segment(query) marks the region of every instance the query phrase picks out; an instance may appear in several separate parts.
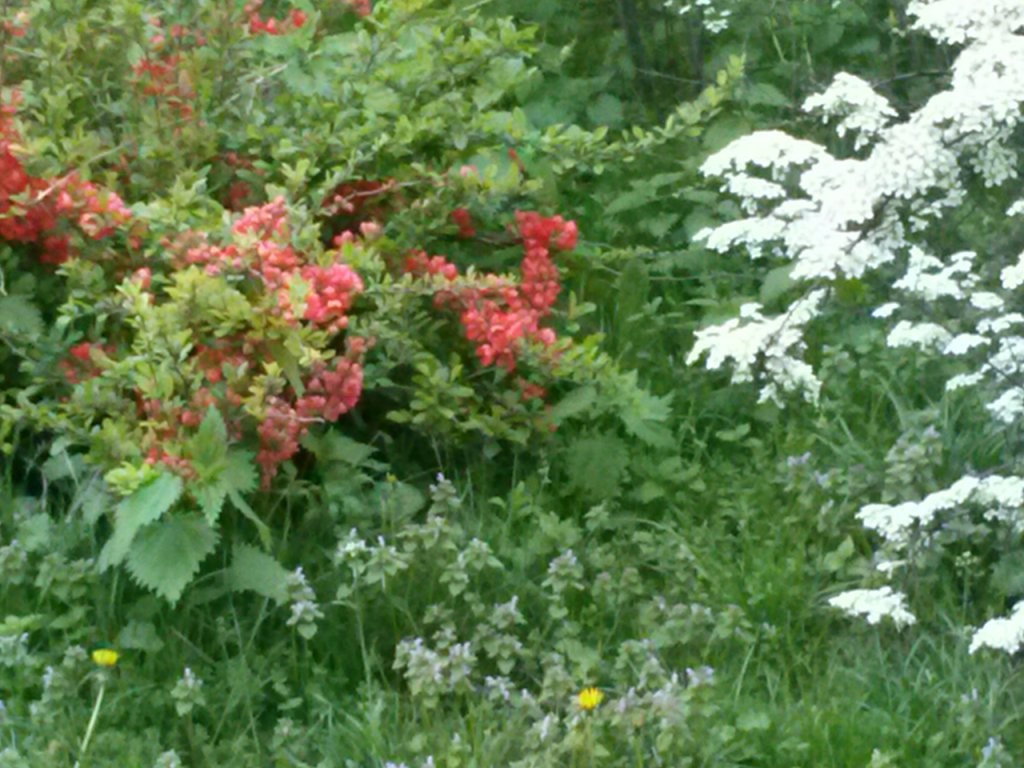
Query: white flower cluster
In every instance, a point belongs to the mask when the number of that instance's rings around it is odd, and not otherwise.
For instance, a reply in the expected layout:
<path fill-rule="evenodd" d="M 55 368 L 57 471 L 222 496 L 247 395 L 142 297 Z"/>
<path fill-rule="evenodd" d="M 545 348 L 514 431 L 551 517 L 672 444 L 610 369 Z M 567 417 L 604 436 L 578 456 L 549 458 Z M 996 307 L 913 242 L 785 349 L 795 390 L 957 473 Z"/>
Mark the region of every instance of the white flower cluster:
<path fill-rule="evenodd" d="M 730 18 L 732 14 L 732 9 L 724 6 L 720 0 L 714 5 L 711 0 L 693 0 L 693 2 L 684 3 L 679 0 L 664 0 L 663 6 L 668 10 L 675 12 L 681 15 L 685 15 L 693 11 L 697 11 L 701 13 L 702 24 L 705 30 L 711 34 L 719 34 L 728 28 Z"/>
<path fill-rule="evenodd" d="M 993 419 L 1008 426 L 1024 419 L 1024 314 L 1014 311 L 1024 284 L 1024 254 L 999 252 L 988 244 L 982 258 L 965 249 L 945 256 L 932 242 L 949 242 L 947 223 L 952 213 L 971 213 L 968 196 L 978 185 L 1007 187 L 1019 175 L 1018 139 L 1024 104 L 1024 0 L 912 0 L 908 7 L 916 26 L 939 42 L 958 46 L 947 87 L 903 119 L 866 81 L 842 72 L 825 92 L 805 100 L 804 109 L 836 122 L 838 135 L 854 134 L 855 157 L 838 157 L 817 144 L 775 131 L 759 132 L 737 140 L 704 162 L 703 174 L 722 178 L 724 189 L 738 198 L 745 217 L 698 233 L 709 249 L 721 252 L 743 247 L 751 257 L 788 260 L 790 279 L 806 283 L 805 294 L 778 316 L 766 316 L 758 304 L 745 305 L 737 318 L 699 330 L 688 363 L 704 357 L 710 370 L 730 366 L 736 383 L 765 378 L 761 399 L 777 399 L 780 392 L 800 391 L 814 402 L 823 384 L 803 358 L 805 331 L 824 307 L 828 293 L 820 284 L 840 278 L 862 278 L 884 266 L 898 276 L 888 286 L 892 294 L 872 315 L 888 325 L 887 344 L 893 348 L 913 348 L 959 360 L 946 389 L 980 388 Z M 876 565 L 886 575 L 905 562 L 911 544 L 922 547 L 955 535 L 956 525 L 973 512 L 992 525 L 1024 533 L 1024 477 L 968 475 L 919 501 L 865 506 L 858 515 L 865 526 L 883 537 L 887 558 Z M 845 592 L 832 599 L 832 605 L 876 624 L 885 615 L 904 625 L 913 621 L 901 594 L 886 588 Z M 1012 652 L 1024 646 L 1024 606 L 1021 602 L 1010 617 L 991 620 L 974 633 L 971 651 L 985 646 Z M 1006 216 L 1024 215 L 1024 199 L 1008 208 Z"/>
<path fill-rule="evenodd" d="M 804 349 L 802 330 L 805 323 L 814 317 L 820 303 L 824 298 L 824 291 L 815 291 L 793 305 L 787 315 L 768 319 L 762 314 L 760 305 L 755 303 L 745 305 L 741 308 L 740 317 L 697 331 L 695 343 L 686 360 L 690 365 L 706 353 L 708 369 L 718 369 L 727 361 L 732 362 L 733 383 L 752 381 L 759 365 L 769 379 L 760 392 L 761 401 L 771 400 L 781 404 L 781 392 L 805 392 L 816 400 L 821 384 L 810 366 L 797 357 Z"/>
<path fill-rule="evenodd" d="M 858 278 L 907 254 L 906 273 L 893 287 L 928 301 L 941 297 L 968 298 L 975 309 L 994 309 L 1002 303 L 994 294 L 969 295 L 975 281 L 973 253 L 954 253 L 948 264 L 924 251 L 915 236 L 966 199 L 964 175 L 976 172 L 988 186 L 1001 184 L 1016 176 L 1018 161 L 1011 139 L 1024 103 L 1024 38 L 1016 34 L 1024 13 L 1022 0 L 967 5 L 956 0 L 911 3 L 919 26 L 943 41 L 966 44 L 952 67 L 951 86 L 900 123 L 888 101 L 858 77 L 842 72 L 825 92 L 805 100 L 804 109 L 839 120 L 837 133 L 856 132 L 856 148 L 871 147 L 863 159 L 834 157 L 823 146 L 776 131 L 760 131 L 735 141 L 704 162 L 702 173 L 723 178 L 725 189 L 737 196 L 748 217 L 697 233 L 710 249 L 721 252 L 743 246 L 751 257 L 777 256 L 792 261 L 791 279 L 808 281 Z M 777 361 L 763 373 L 780 378 L 774 391 L 793 389 L 793 382 L 806 382 L 805 392 L 813 401 L 821 384 L 800 357 L 801 342 L 787 334 L 786 355 L 779 355 L 780 325 L 787 325 L 800 337 L 811 318 L 791 311 L 770 319 L 748 304 L 746 317 L 700 331 L 690 362 L 707 352 L 709 368 L 736 365 L 736 381 L 749 381 L 753 362 L 764 357 Z M 904 322 L 889 335 L 892 346 L 919 346 L 962 354 L 986 342 L 970 341 L 936 325 Z M 1002 274 L 1004 287 L 1024 285 L 1023 259 Z M 998 414 L 1019 416 L 1015 400 L 997 409 Z"/>
<path fill-rule="evenodd" d="M 857 134 L 854 146 L 859 149 L 881 133 L 897 114 L 886 99 L 880 95 L 864 80 L 848 73 L 841 73 L 836 76 L 828 89 L 822 93 L 808 98 L 803 105 L 804 110 L 811 113 L 819 112 L 824 122 L 834 118 L 840 118 L 836 128 L 837 135 L 843 138 L 849 131 Z"/>
<path fill-rule="evenodd" d="M 1024 644 L 1024 602 L 1018 602 L 1009 617 L 990 620 L 974 632 L 969 650 L 972 654 L 984 647 L 1000 650 L 1011 654 L 1017 652 Z"/>
<path fill-rule="evenodd" d="M 1024 477 L 994 475 L 980 478 L 969 475 L 959 479 L 949 487 L 935 492 L 917 501 L 909 501 L 893 505 L 883 504 L 870 504 L 862 507 L 857 516 L 865 527 L 878 533 L 890 545 L 899 550 L 908 545 L 914 531 L 927 535 L 927 530 L 941 513 L 962 511 L 966 505 L 973 504 L 983 508 L 987 518 L 1010 524 L 1019 531 L 1024 531 L 1024 516 L 1020 513 L 1024 504 Z"/>
<path fill-rule="evenodd" d="M 876 589 L 863 589 L 849 590 L 831 598 L 828 603 L 850 615 L 862 617 L 871 624 L 877 624 L 885 617 L 891 618 L 897 626 L 901 627 L 915 623 L 916 619 L 907 609 L 904 595 L 893 591 L 889 586 Z"/>
<path fill-rule="evenodd" d="M 965 2 L 961 0 L 913 0 L 907 9 L 917 20 L 916 26 L 926 32 L 938 41 L 951 44 L 961 44 L 994 34 L 1024 30 L 1024 7 L 1016 0 L 985 0 L 981 2 Z"/>

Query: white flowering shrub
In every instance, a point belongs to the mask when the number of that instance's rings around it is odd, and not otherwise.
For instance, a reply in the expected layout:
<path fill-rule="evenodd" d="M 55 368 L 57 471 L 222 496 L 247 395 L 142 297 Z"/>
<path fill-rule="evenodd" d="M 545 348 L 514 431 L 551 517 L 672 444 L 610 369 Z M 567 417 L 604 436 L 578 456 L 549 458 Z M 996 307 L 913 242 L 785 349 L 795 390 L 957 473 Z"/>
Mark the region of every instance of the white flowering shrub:
<path fill-rule="evenodd" d="M 950 398 L 965 390 L 978 394 L 998 429 L 1017 428 L 1024 413 L 1024 323 L 1019 292 L 1024 283 L 1024 256 L 1009 237 L 996 236 L 1006 218 L 1024 213 L 1017 186 L 1024 80 L 1024 1 L 914 0 L 908 7 L 916 28 L 955 52 L 947 86 L 903 117 L 871 84 L 844 72 L 823 93 L 805 100 L 804 109 L 835 125 L 837 149 L 775 131 L 760 131 L 735 141 L 705 161 L 703 173 L 723 179 L 725 190 L 736 196 L 746 217 L 703 230 L 698 236 L 714 252 L 745 249 L 751 259 L 787 264 L 794 300 L 776 314 L 757 303 L 744 304 L 737 318 L 699 330 L 688 362 L 703 360 L 709 369 L 730 368 L 734 382 L 758 381 L 761 399 L 784 405 L 786 395 L 798 394 L 815 403 L 828 385 L 812 357 L 808 331 L 817 323 L 826 328 L 840 288 L 856 281 L 874 301 L 873 319 L 886 327 L 886 346 L 940 361 Z M 999 538 L 1004 548 L 1019 548 L 1024 522 L 1024 480 L 1011 465 L 984 474 L 965 466 L 963 478 L 918 500 L 864 505 L 857 517 L 881 541 L 875 562 L 878 579 L 893 579 L 921 562 L 921 553 L 960 550 Z M 903 593 L 886 586 L 848 591 L 832 599 L 832 605 L 874 623 L 887 616 L 902 626 L 915 622 Z M 972 633 L 971 652 L 987 646 L 1013 652 L 1024 646 L 1024 603 L 1005 618 L 992 619 Z"/>

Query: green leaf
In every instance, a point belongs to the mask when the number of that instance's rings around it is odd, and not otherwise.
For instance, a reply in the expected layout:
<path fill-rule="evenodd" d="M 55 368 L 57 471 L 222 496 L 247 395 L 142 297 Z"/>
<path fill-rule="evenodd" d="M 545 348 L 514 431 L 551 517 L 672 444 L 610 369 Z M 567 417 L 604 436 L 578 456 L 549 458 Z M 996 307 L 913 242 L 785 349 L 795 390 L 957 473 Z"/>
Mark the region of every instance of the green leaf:
<path fill-rule="evenodd" d="M 271 535 L 269 527 L 259 518 L 251 507 L 239 493 L 234 491 L 229 491 L 228 495 L 233 505 L 240 512 L 255 525 L 262 544 L 269 549 L 271 542 Z"/>
<path fill-rule="evenodd" d="M 550 409 L 549 416 L 556 424 L 562 423 L 568 419 L 585 412 L 596 402 L 597 394 L 594 386 L 586 385 L 578 388 L 569 393 Z"/>
<path fill-rule="evenodd" d="M 624 114 L 622 102 L 616 97 L 607 93 L 603 93 L 587 107 L 587 115 L 594 124 L 605 125 L 615 128 L 621 126 L 624 121 Z"/>
<path fill-rule="evenodd" d="M 27 296 L 20 295 L 0 296 L 0 332 L 35 337 L 41 336 L 44 332 L 44 324 L 40 312 Z"/>
<path fill-rule="evenodd" d="M 1007 597 L 1017 597 L 1024 594 L 1024 552 L 1017 551 L 1005 554 L 995 565 L 992 570 L 992 583 L 994 588 Z"/>
<path fill-rule="evenodd" d="M 188 441 L 189 453 L 194 467 L 199 477 L 203 479 L 219 475 L 227 452 L 227 430 L 221 414 L 218 409 L 211 405 L 208 410 L 195 435 Z"/>
<path fill-rule="evenodd" d="M 226 580 L 229 587 L 237 591 L 248 590 L 273 600 L 280 605 L 287 601 L 287 588 L 289 573 L 275 558 L 250 545 L 241 544 L 234 546 L 231 564 L 226 572 Z"/>
<path fill-rule="evenodd" d="M 203 519 L 193 516 L 176 515 L 151 524 L 141 531 L 131 547 L 127 559 L 128 570 L 138 584 L 153 591 L 173 604 L 177 603 L 183 591 L 198 570 L 201 563 L 216 547 L 218 535 Z"/>
<path fill-rule="evenodd" d="M 147 621 L 131 620 L 118 634 L 116 642 L 117 647 L 124 649 L 140 650 L 155 653 L 160 651 L 164 646 L 164 642 L 157 631 L 155 625 L 151 622 Z"/>
<path fill-rule="evenodd" d="M 159 519 L 180 498 L 183 488 L 181 479 L 176 475 L 164 473 L 138 489 L 119 503 L 115 511 L 114 532 L 101 552 L 98 561 L 99 570 L 103 571 L 124 561 L 136 535 L 142 527 Z"/>
<path fill-rule="evenodd" d="M 790 99 L 783 94 L 779 89 L 772 85 L 767 83 L 752 83 L 743 89 L 742 98 L 748 105 L 760 105 L 772 107 L 786 107 L 790 105 Z"/>
<path fill-rule="evenodd" d="M 599 501 L 617 494 L 621 480 L 626 470 L 629 459 L 628 449 L 624 441 L 612 435 L 590 435 L 578 438 L 569 445 L 566 452 L 566 468 L 570 488 L 579 493 L 589 501 Z"/>
<path fill-rule="evenodd" d="M 205 482 L 199 482 L 193 485 L 190 490 L 203 512 L 210 525 L 216 525 L 222 510 L 225 499 L 232 493 L 240 495 L 256 490 L 257 482 L 256 471 L 252 463 L 253 455 L 250 451 L 234 450 L 227 453 L 226 458 L 219 462 L 219 468 L 216 476 L 209 479 Z"/>
<path fill-rule="evenodd" d="M 771 270 L 766 275 L 760 291 L 760 299 L 762 304 L 770 304 L 779 298 L 795 285 L 795 281 L 790 277 L 793 267 L 791 263 Z"/>
<path fill-rule="evenodd" d="M 741 714 L 737 721 L 737 728 L 742 731 L 746 732 L 767 730 L 771 725 L 771 720 L 769 715 L 763 711 L 748 711 Z"/>
<path fill-rule="evenodd" d="M 222 482 L 232 491 L 240 493 L 248 493 L 253 491 L 257 488 L 258 482 L 257 473 L 254 464 L 254 455 L 251 451 L 239 450 L 232 450 L 228 455 L 221 477 Z"/>
<path fill-rule="evenodd" d="M 855 548 L 853 540 L 850 536 L 846 536 L 845 538 L 836 549 L 826 554 L 823 560 L 823 566 L 830 572 L 839 572 L 855 553 Z"/>
<path fill-rule="evenodd" d="M 619 411 L 620 419 L 627 432 L 654 447 L 671 447 L 674 443 L 672 431 L 662 424 L 669 417 L 671 396 L 658 397 L 639 389 L 631 402 Z"/>

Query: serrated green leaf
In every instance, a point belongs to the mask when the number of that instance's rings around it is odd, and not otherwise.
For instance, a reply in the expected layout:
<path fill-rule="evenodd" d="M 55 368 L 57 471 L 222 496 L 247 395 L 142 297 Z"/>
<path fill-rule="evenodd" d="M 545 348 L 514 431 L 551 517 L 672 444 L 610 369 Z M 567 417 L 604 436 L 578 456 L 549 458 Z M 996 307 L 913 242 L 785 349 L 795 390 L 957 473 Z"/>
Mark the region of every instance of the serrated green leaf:
<path fill-rule="evenodd" d="M 180 498 L 183 488 L 181 478 L 172 474 L 161 474 L 121 501 L 115 511 L 114 532 L 101 552 L 98 561 L 99 570 L 103 571 L 124 561 L 136 535 L 142 527 L 159 519 Z"/>
<path fill-rule="evenodd" d="M 596 402 L 597 394 L 594 387 L 587 385 L 573 390 L 552 407 L 548 416 L 556 423 L 561 423 L 570 418 L 586 411 Z"/>
<path fill-rule="evenodd" d="M 667 420 L 670 413 L 671 396 L 657 397 L 643 390 L 638 390 L 631 399 L 626 407 L 621 408 L 619 412 L 620 419 L 627 432 L 653 447 L 671 447 L 674 443 L 672 432 L 661 423 Z"/>
<path fill-rule="evenodd" d="M 574 440 L 566 449 L 566 468 L 570 487 L 589 501 L 600 501 L 616 494 L 629 461 L 629 455 L 627 447 L 623 440 L 613 435 L 585 435 Z"/>
<path fill-rule="evenodd" d="M 210 405 L 196 433 L 188 442 L 188 448 L 192 463 L 200 479 L 214 479 L 221 473 L 227 450 L 227 430 L 219 410 Z"/>
<path fill-rule="evenodd" d="M 208 477 L 205 481 L 201 480 L 191 486 L 190 491 L 200 507 L 210 525 L 216 525 L 223 508 L 224 502 L 230 493 L 241 495 L 255 490 L 257 483 L 257 474 L 252 462 L 253 455 L 250 451 L 237 450 L 228 452 L 225 459 L 219 461 L 216 475 Z"/>
<path fill-rule="evenodd" d="M 287 600 L 287 588 L 289 573 L 276 559 L 255 547 L 244 544 L 234 546 L 232 560 L 226 574 L 227 585 L 232 589 L 239 591 L 248 590 L 273 600 L 280 605 Z"/>
<path fill-rule="evenodd" d="M 210 526 L 216 525 L 222 510 L 227 494 L 227 490 L 219 479 L 211 483 L 194 485 L 190 490 Z"/>
<path fill-rule="evenodd" d="M 218 535 L 203 519 L 192 516 L 175 515 L 151 524 L 140 531 L 130 548 L 127 559 L 127 567 L 134 580 L 142 586 L 153 591 L 173 604 L 177 603 L 183 591 L 198 570 L 201 563 L 216 547 Z"/>
<path fill-rule="evenodd" d="M 243 494 L 251 492 L 257 488 L 258 480 L 256 469 L 254 465 L 254 455 L 251 451 L 239 450 L 232 450 L 228 454 L 221 477 L 222 482 L 228 490 Z"/>

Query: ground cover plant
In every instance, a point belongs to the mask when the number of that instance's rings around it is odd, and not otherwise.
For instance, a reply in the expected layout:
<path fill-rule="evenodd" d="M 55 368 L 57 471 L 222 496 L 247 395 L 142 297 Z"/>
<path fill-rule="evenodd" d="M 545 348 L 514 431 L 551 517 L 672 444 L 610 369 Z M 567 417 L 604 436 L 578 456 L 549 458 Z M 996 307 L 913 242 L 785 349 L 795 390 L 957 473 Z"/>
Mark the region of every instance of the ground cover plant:
<path fill-rule="evenodd" d="M 1024 684 L 1016 655 L 1024 641 L 1018 348 L 1020 112 L 1024 97 L 1024 4 L 1017 0 L 767 4 L 733 0 L 575 4 L 420 0 L 28 2 L 5 5 L 0 41 L 0 681 L 0 766 L 743 766 L 1012 766 L 1024 759 Z"/>

